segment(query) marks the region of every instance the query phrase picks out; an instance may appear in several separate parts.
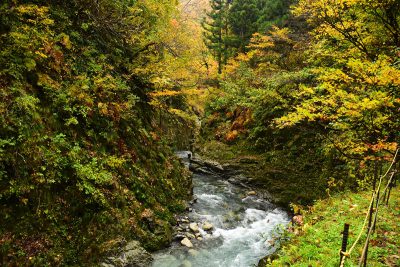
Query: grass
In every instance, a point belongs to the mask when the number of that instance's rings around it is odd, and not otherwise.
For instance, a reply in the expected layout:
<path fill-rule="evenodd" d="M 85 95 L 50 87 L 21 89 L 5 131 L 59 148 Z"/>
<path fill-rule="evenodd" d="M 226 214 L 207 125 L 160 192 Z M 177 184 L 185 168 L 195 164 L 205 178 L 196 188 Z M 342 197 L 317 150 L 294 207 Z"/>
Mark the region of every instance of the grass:
<path fill-rule="evenodd" d="M 356 193 L 344 192 L 325 200 L 318 201 L 304 213 L 304 225 L 293 231 L 294 233 L 289 234 L 290 240 L 285 243 L 279 253 L 279 258 L 267 266 L 296 266 L 298 267 L 339 266 L 339 250 L 341 246 L 342 234 L 343 226 L 346 222 L 350 224 L 350 232 L 348 249 L 352 245 L 361 229 L 369 204 L 371 196 L 371 192 L 362 192 Z M 389 206 L 381 205 L 379 209 L 376 230 L 371 239 L 369 249 L 367 266 L 400 266 L 400 187 L 395 187 L 392 191 L 390 199 Z M 357 266 L 367 234 L 363 234 L 362 238 L 353 251 L 350 258 L 346 260 L 345 266 L 349 267 Z"/>

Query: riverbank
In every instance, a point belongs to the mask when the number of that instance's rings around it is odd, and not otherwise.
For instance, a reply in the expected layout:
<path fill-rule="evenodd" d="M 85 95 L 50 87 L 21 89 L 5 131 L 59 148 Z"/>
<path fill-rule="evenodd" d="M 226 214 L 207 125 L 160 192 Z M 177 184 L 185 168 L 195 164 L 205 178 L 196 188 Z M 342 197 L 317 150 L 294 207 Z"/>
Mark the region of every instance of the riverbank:
<path fill-rule="evenodd" d="M 213 140 L 214 141 L 203 141 L 198 152 L 205 157 L 218 162 L 227 169 L 232 170 L 239 170 L 245 179 L 240 182 L 265 193 L 265 197 L 270 201 L 278 205 L 289 209 L 291 203 L 306 205 L 311 205 L 317 199 L 325 198 L 327 196 L 326 191 L 327 185 L 321 182 L 318 176 L 312 170 L 296 169 L 296 165 L 291 165 L 289 160 L 280 155 L 271 158 L 271 155 L 252 152 L 248 147 L 250 145 L 245 142 L 240 142 L 230 145 Z"/>
<path fill-rule="evenodd" d="M 330 198 L 316 202 L 314 206 L 303 212 L 303 225 L 296 228 L 293 232 L 289 234 L 289 241 L 283 245 L 277 254 L 279 258 L 273 261 L 269 266 L 291 266 L 295 267 L 310 266 L 338 266 L 339 262 L 339 251 L 341 244 L 343 224 L 346 222 L 350 224 L 349 245 L 353 243 L 362 226 L 364 218 L 368 209 L 371 192 L 367 192 L 356 193 L 346 192 L 338 194 Z M 388 206 L 382 205 L 379 212 L 375 234 L 372 236 L 369 249 L 367 266 L 400 266 L 400 191 L 398 187 L 393 189 Z M 346 262 L 345 266 L 349 267 L 358 266 L 358 260 L 360 256 L 365 238 L 365 234 L 354 250 L 351 256 Z"/>

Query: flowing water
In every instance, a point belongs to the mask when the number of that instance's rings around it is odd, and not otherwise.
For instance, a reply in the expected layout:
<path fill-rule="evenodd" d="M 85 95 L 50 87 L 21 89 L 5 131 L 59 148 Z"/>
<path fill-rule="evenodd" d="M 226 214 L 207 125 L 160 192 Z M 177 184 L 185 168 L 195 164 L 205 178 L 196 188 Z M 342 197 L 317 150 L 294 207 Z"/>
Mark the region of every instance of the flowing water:
<path fill-rule="evenodd" d="M 226 180 L 215 176 L 195 174 L 193 175 L 194 193 L 198 200 L 192 206 L 193 211 L 188 214 L 190 221 L 200 223 L 207 221 L 213 224 L 214 228 L 211 235 L 199 228 L 203 238 L 203 241 L 192 240 L 194 248 L 190 250 L 177 243 L 172 244 L 170 248 L 156 253 L 154 257 L 153 267 L 228 267 L 241 267 L 256 266 L 259 260 L 265 256 L 274 252 L 275 248 L 271 244 L 273 239 L 279 232 L 279 228 L 287 224 L 289 220 L 287 212 L 256 196 L 246 196 L 247 190 L 231 184 Z M 178 155 L 185 158 L 182 152 Z"/>

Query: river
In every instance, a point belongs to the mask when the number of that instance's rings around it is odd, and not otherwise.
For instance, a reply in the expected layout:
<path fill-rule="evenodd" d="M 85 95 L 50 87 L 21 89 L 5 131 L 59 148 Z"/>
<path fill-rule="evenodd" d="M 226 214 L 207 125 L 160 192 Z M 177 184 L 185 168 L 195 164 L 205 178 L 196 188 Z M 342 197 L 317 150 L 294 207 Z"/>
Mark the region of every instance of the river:
<path fill-rule="evenodd" d="M 231 184 L 227 180 L 213 175 L 193 174 L 194 194 L 198 200 L 191 206 L 192 210 L 188 215 L 190 222 L 197 222 L 200 226 L 201 241 L 197 240 L 191 240 L 194 246 L 191 250 L 183 246 L 178 242 L 173 243 L 170 247 L 154 254 L 153 267 L 241 267 L 256 266 L 259 260 L 265 256 L 274 252 L 277 242 L 274 241 L 283 227 L 289 222 L 288 214 L 282 209 L 255 195 L 248 196 L 248 190 Z M 210 222 L 213 226 L 213 231 L 209 233 L 201 229 L 201 224 L 206 221 Z M 187 152 L 181 152 L 177 154 L 182 158 L 187 158 Z"/>

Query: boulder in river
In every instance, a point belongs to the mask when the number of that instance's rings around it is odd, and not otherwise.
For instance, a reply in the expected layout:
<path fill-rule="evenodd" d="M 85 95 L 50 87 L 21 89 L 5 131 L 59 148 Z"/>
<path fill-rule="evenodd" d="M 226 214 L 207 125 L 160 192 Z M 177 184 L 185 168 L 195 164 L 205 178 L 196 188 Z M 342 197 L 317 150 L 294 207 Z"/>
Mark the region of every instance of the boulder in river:
<path fill-rule="evenodd" d="M 190 233 L 186 233 L 186 237 L 190 239 L 195 239 L 196 238 L 195 235 L 194 235 Z"/>
<path fill-rule="evenodd" d="M 189 249 L 188 252 L 188 254 L 192 256 L 192 257 L 196 257 L 199 253 L 197 250 L 193 249 Z"/>
<path fill-rule="evenodd" d="M 103 267 L 112 267 L 116 266 L 121 267 L 146 267 L 150 266 L 153 259 L 151 255 L 142 247 L 138 241 L 131 241 L 124 247 L 122 253 L 117 257 L 108 257 L 106 261 L 100 265 Z"/>
<path fill-rule="evenodd" d="M 198 223 L 190 223 L 189 228 L 195 233 L 199 232 L 199 228 L 197 224 Z"/>
<path fill-rule="evenodd" d="M 199 172 L 204 172 L 204 170 L 207 170 L 212 173 L 220 173 L 224 172 L 224 170 L 223 166 L 219 163 L 215 161 L 209 160 L 204 160 L 198 157 L 197 157 L 190 159 L 191 163 L 192 167 L 191 166 L 192 171 Z"/>
<path fill-rule="evenodd" d="M 257 192 L 255 191 L 250 191 L 246 194 L 249 196 L 253 196 L 257 195 Z"/>
<path fill-rule="evenodd" d="M 189 239 L 188 238 L 184 238 L 181 242 L 181 244 L 189 248 L 192 248 L 193 246 L 193 245 Z"/>
<path fill-rule="evenodd" d="M 207 221 L 206 220 L 203 224 L 202 228 L 204 229 L 202 230 L 208 231 L 212 229 L 213 227 L 213 225 Z"/>
<path fill-rule="evenodd" d="M 179 267 L 192 267 L 192 265 L 190 261 L 186 260 L 185 259 Z"/>

